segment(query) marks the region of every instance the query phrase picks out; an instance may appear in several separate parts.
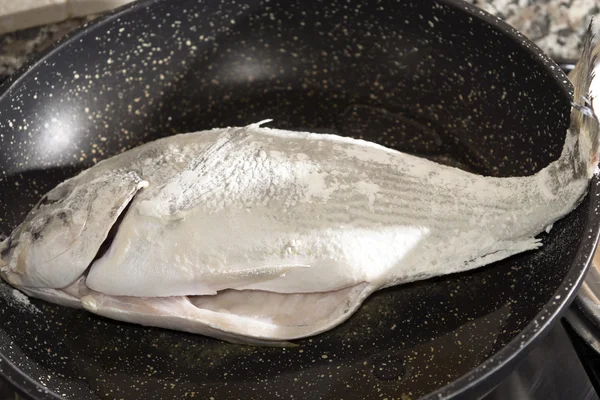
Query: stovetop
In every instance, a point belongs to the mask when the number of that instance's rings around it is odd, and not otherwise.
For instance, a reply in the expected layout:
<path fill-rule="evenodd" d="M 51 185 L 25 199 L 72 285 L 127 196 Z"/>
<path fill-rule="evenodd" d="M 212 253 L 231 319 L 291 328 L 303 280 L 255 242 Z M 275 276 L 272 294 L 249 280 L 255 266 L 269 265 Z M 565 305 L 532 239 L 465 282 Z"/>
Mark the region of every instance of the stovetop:
<path fill-rule="evenodd" d="M 536 346 L 532 350 L 527 357 L 493 392 L 482 400 L 504 400 L 509 399 L 532 400 L 599 400 L 598 385 L 600 381 L 597 375 L 590 377 L 587 370 L 593 374 L 600 374 L 600 356 L 585 343 L 573 330 L 564 319 L 557 323 L 547 336 Z"/>

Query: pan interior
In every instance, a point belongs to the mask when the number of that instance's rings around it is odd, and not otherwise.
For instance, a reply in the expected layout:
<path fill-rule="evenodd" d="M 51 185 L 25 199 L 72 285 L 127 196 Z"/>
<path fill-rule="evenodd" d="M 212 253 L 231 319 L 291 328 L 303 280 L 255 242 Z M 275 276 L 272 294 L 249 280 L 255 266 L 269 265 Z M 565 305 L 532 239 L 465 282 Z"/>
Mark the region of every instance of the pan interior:
<path fill-rule="evenodd" d="M 84 167 L 141 143 L 170 134 L 274 119 L 273 127 L 353 136 L 493 176 L 523 175 L 537 171 L 559 156 L 568 122 L 569 102 L 558 78 L 526 49 L 496 28 L 455 6 L 441 2 L 405 1 L 378 2 L 251 0 L 233 2 L 180 0 L 176 2 L 162 0 L 136 6 L 70 40 L 29 71 L 0 98 L 0 233 L 8 234 L 47 190 Z M 330 398 L 418 398 L 444 386 L 475 368 L 520 334 L 558 290 L 573 261 L 588 213 L 589 199 L 570 216 L 556 224 L 539 251 L 520 255 L 472 272 L 387 289 L 372 296 L 350 320 L 334 330 L 299 342 L 296 348 L 253 347 L 229 344 L 199 336 L 124 324 L 35 300 L 28 304 L 3 283 L 0 287 L 0 352 L 43 388 L 69 399 L 116 398 L 141 399 L 314 397 L 315 393 Z"/>

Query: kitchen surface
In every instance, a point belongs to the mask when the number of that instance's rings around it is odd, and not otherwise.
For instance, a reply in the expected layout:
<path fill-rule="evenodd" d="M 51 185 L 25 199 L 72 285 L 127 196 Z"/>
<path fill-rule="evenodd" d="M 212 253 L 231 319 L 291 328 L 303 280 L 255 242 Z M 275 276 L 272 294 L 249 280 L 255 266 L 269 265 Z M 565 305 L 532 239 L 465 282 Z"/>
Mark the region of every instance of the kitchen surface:
<path fill-rule="evenodd" d="M 600 400 L 600 358 L 593 350 L 595 343 L 600 351 L 600 343 L 596 341 L 596 326 L 589 322 L 576 305 L 568 315 L 571 325 L 564 319 L 532 350 L 529 357 L 491 393 L 480 393 L 486 400 L 498 400 L 510 398 L 527 400 L 558 399 Z M 129 1 L 43 0 L 21 1 L 0 0 L 0 32 L 7 32 L 0 35 L 0 83 L 33 57 L 47 49 L 67 34 L 83 24 L 92 20 L 112 7 L 124 4 Z M 600 3 L 596 0 L 468 0 L 473 4 L 509 23 L 533 41 L 551 57 L 568 70 L 570 62 L 578 58 L 581 37 L 593 17 L 600 22 Z M 0 400 L 11 400 L 19 398 L 6 384 L 0 385 Z M 584 335 L 584 340 L 576 334 L 575 329 Z"/>

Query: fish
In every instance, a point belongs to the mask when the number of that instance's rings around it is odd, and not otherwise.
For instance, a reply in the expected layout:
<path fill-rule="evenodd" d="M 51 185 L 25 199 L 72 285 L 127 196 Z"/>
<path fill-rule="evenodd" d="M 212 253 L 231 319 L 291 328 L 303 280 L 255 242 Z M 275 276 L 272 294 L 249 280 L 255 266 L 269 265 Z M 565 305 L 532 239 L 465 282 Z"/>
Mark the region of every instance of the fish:
<path fill-rule="evenodd" d="M 269 120 L 238 127 L 219 128 L 167 137 L 145 144 L 102 161 L 62 183 L 44 195 L 19 226 L 0 245 L 0 275 L 4 281 L 32 297 L 65 306 L 79 308 L 110 319 L 208 336 L 235 343 L 276 346 L 331 330 L 352 316 L 372 293 L 391 286 L 471 270 L 543 246 L 539 235 L 576 208 L 587 194 L 598 163 L 600 132 L 596 95 L 600 85 L 594 74 L 598 52 L 590 26 L 583 44 L 582 55 L 570 77 L 574 87 L 571 120 L 560 157 L 535 174 L 517 177 L 496 177 L 480 175 L 361 140 L 332 134 L 281 130 L 264 126 Z"/>

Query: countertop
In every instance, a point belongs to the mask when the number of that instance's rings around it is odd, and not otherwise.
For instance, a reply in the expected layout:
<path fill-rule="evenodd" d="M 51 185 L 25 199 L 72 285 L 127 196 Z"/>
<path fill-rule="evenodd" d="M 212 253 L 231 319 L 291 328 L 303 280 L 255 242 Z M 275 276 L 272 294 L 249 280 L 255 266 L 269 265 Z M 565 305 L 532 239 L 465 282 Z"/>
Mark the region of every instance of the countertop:
<path fill-rule="evenodd" d="M 596 29 L 600 34 L 600 0 L 466 0 L 488 12 L 506 21 L 534 42 L 551 57 L 557 60 L 578 60 L 581 39 L 592 18 L 596 19 Z"/>
<path fill-rule="evenodd" d="M 578 59 L 580 41 L 583 34 L 592 17 L 597 18 L 597 30 L 600 32 L 600 0 L 466 0 L 474 4 L 506 21 L 533 41 L 549 55 L 558 61 Z M 4 79 L 18 68 L 30 57 L 43 50 L 69 32 L 95 16 L 90 16 L 83 18 L 71 19 L 63 22 L 25 30 L 0 36 L 0 80 Z"/>

